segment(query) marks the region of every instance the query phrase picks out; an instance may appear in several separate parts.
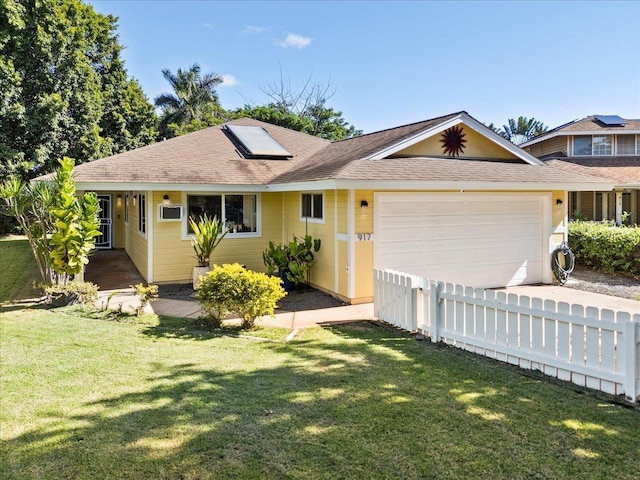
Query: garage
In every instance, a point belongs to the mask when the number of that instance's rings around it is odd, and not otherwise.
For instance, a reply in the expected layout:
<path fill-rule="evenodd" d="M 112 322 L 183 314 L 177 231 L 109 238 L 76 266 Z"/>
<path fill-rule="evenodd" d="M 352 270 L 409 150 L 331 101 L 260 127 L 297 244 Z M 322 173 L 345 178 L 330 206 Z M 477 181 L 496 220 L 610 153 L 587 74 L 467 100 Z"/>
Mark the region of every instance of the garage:
<path fill-rule="evenodd" d="M 377 193 L 374 198 L 374 268 L 387 268 L 423 276 L 435 280 L 486 288 L 550 282 L 549 251 L 549 195 L 529 194 L 461 193 Z"/>

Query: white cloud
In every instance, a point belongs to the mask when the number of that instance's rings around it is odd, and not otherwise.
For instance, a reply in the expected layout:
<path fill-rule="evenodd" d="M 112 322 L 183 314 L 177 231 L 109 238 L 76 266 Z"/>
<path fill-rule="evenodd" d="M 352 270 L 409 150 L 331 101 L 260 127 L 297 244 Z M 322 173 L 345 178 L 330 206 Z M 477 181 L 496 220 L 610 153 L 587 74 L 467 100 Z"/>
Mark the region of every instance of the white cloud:
<path fill-rule="evenodd" d="M 286 38 L 282 41 L 276 41 L 276 44 L 284 48 L 292 47 L 301 49 L 310 45 L 312 40 L 311 38 L 296 34 L 292 33 L 289 33 Z"/>
<path fill-rule="evenodd" d="M 209 23 L 203 23 L 202 26 L 207 29 L 212 30 L 213 30 L 213 25 Z"/>
<path fill-rule="evenodd" d="M 230 74 L 222 74 L 221 76 L 223 80 L 223 82 L 220 86 L 228 87 L 233 86 L 238 84 L 238 81 L 234 75 Z"/>
<path fill-rule="evenodd" d="M 243 31 L 241 32 L 244 34 L 260 34 L 270 30 L 270 27 L 262 26 L 260 26 L 246 25 Z"/>

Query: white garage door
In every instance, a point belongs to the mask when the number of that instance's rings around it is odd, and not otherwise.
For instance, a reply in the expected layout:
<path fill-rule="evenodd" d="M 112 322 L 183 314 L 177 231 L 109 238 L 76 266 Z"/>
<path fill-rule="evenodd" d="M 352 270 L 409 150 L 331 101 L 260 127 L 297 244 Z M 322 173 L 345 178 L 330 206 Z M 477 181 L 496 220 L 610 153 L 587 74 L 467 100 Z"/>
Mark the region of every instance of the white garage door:
<path fill-rule="evenodd" d="M 374 264 L 376 268 L 389 268 L 426 277 L 434 280 L 457 283 L 469 286 L 489 288 L 543 282 L 547 277 L 549 257 L 545 252 L 549 228 L 546 216 L 548 201 L 547 196 L 534 194 L 414 194 L 380 193 L 375 195 L 374 242 Z"/>

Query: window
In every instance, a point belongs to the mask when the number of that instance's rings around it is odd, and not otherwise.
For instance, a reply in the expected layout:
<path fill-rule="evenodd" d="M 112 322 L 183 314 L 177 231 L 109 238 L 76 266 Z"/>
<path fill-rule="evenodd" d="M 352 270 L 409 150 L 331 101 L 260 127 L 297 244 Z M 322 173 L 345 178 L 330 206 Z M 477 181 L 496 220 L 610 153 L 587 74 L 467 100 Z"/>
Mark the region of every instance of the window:
<path fill-rule="evenodd" d="M 592 135 L 587 136 L 574 136 L 573 156 L 601 156 L 612 155 L 613 151 L 612 145 L 613 144 L 611 135 Z"/>
<path fill-rule="evenodd" d="M 636 155 L 637 141 L 635 135 L 617 135 L 617 155 Z"/>
<path fill-rule="evenodd" d="M 124 212 L 124 222 L 128 224 L 129 222 L 129 195 L 127 194 L 125 195 Z"/>
<path fill-rule="evenodd" d="M 138 228 L 140 233 L 146 234 L 146 194 L 138 194 Z"/>
<path fill-rule="evenodd" d="M 323 193 L 302 193 L 301 196 L 301 218 L 323 220 Z"/>
<path fill-rule="evenodd" d="M 187 200 L 188 216 L 196 219 L 200 216 L 205 215 L 225 220 L 231 234 L 257 233 L 257 196 L 253 194 L 221 194 L 217 195 L 188 195 Z M 187 221 L 187 234 L 193 233 Z"/>

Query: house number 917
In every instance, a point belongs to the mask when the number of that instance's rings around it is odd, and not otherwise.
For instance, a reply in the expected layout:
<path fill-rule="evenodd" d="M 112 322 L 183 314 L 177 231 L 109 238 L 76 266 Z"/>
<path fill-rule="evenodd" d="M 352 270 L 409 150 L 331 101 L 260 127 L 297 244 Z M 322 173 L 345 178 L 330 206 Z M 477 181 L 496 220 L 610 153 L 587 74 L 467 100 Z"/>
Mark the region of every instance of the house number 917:
<path fill-rule="evenodd" d="M 358 233 L 360 234 L 356 234 L 356 237 L 357 241 L 371 241 L 372 239 L 372 234 L 370 233 Z"/>

